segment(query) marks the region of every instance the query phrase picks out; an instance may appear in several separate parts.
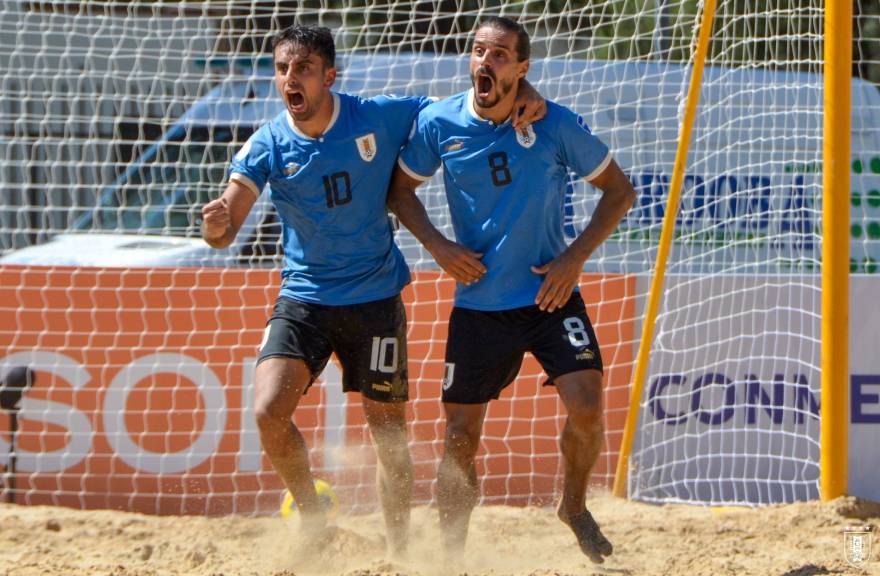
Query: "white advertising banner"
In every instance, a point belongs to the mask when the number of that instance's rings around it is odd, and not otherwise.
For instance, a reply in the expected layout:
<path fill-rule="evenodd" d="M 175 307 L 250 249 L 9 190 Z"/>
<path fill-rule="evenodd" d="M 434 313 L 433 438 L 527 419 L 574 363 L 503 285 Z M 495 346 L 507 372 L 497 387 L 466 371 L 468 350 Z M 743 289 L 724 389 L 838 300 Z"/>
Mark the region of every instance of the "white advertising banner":
<path fill-rule="evenodd" d="M 732 276 L 701 277 L 674 275 L 667 278 L 664 301 L 657 323 L 632 463 L 631 494 L 642 500 L 765 503 L 819 498 L 820 416 L 821 290 L 818 276 Z M 849 432 L 849 494 L 880 501 L 880 323 L 880 276 L 852 276 L 850 325 Z M 640 278 L 639 294 L 647 290 L 648 278 Z"/>
<path fill-rule="evenodd" d="M 849 494 L 880 502 L 880 276 L 851 276 L 850 303 L 850 416 L 849 439 Z"/>
<path fill-rule="evenodd" d="M 657 323 L 632 463 L 631 494 L 642 500 L 765 503 L 818 498 L 819 456 L 819 347 L 821 294 L 816 276 L 780 276 L 728 275 L 709 277 L 673 275 L 667 277 L 663 304 Z"/>

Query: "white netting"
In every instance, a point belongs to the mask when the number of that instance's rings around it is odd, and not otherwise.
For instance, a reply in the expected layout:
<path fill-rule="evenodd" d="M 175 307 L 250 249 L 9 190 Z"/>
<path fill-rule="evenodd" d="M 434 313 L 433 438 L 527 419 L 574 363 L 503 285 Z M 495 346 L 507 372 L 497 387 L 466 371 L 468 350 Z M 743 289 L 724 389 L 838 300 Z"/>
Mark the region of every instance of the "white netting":
<path fill-rule="evenodd" d="M 611 149 L 640 195 L 619 231 L 588 261 L 582 286 L 606 362 L 606 442 L 592 481 L 608 485 L 614 471 L 645 297 L 665 206 L 695 35 L 697 7 L 694 1 L 496 2 L 231 1 L 215 2 L 65 2 L 0 0 L 0 265 L 0 364 L 32 366 L 39 379 L 21 403 L 15 498 L 19 501 L 196 513 L 268 511 L 277 507 L 281 484 L 260 454 L 253 418 L 252 367 L 264 322 L 278 287 L 278 223 L 266 202 L 259 202 L 232 248 L 213 252 L 198 239 L 200 205 L 221 192 L 228 158 L 256 127 L 279 110 L 267 46 L 268 33 L 293 22 L 325 25 L 334 30 L 341 69 L 336 89 L 366 95 L 388 93 L 445 96 L 467 88 L 467 39 L 480 17 L 496 14 L 518 17 L 532 34 L 533 58 L 529 79 L 543 94 L 579 112 Z M 633 460 L 632 493 L 641 499 L 763 502 L 815 496 L 817 484 L 818 291 L 822 84 L 822 10 L 820 1 L 720 1 L 682 204 Z M 561 480 L 557 438 L 565 415 L 552 389 L 541 389 L 540 369 L 530 360 L 515 384 L 489 410 L 479 464 L 485 502 L 549 502 L 559 493 Z M 405 230 L 397 235 L 416 278 L 405 294 L 410 322 L 411 431 L 418 501 L 430 501 L 443 430 L 439 394 L 452 285 Z M 330 479 L 345 503 L 357 509 L 374 506 L 374 460 L 358 399 L 339 392 L 339 370 L 332 362 L 319 385 L 307 395 L 295 417 L 312 448 L 316 475 Z M 874 121 L 879 101 L 873 84 L 853 83 L 854 134 L 853 253 L 855 271 L 875 272 L 880 230 L 880 146 Z M 584 183 L 573 183 L 566 221 L 569 238 L 582 230 L 599 195 Z M 437 226 L 453 235 L 438 176 L 419 191 Z M 9 435 L 0 436 L 0 463 L 9 463 Z"/>

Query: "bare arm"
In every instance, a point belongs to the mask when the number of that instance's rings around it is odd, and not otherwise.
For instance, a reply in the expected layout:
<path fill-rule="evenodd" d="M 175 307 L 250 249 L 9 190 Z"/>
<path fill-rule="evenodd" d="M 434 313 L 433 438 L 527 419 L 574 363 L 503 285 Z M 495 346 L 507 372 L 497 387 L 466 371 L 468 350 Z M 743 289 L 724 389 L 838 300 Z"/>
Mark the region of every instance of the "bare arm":
<path fill-rule="evenodd" d="M 636 194 L 630 182 L 613 159 L 603 172 L 590 182 L 604 192 L 587 227 L 564 252 L 550 262 L 539 267 L 532 267 L 533 272 L 546 275 L 535 301 L 541 310 L 552 311 L 564 305 L 579 280 L 584 264 L 592 254 L 608 237 L 617 227 L 635 200 Z"/>
<path fill-rule="evenodd" d="M 515 102 L 511 120 L 512 124 L 515 129 L 520 130 L 531 124 L 543 118 L 547 112 L 547 108 L 546 101 L 526 79 L 522 77 L 519 81 L 517 97 Z"/>
<path fill-rule="evenodd" d="M 254 192 L 244 184 L 232 179 L 221 196 L 205 205 L 202 210 L 203 218 L 201 229 L 203 239 L 213 248 L 225 248 L 233 242 L 236 236 L 257 198 Z"/>
<path fill-rule="evenodd" d="M 481 254 L 473 252 L 443 236 L 430 221 L 423 205 L 416 195 L 415 190 L 421 182 L 413 178 L 397 167 L 393 176 L 387 199 L 387 206 L 426 248 L 434 258 L 438 265 L 458 282 L 470 284 L 479 280 L 486 270 L 480 260 Z"/>

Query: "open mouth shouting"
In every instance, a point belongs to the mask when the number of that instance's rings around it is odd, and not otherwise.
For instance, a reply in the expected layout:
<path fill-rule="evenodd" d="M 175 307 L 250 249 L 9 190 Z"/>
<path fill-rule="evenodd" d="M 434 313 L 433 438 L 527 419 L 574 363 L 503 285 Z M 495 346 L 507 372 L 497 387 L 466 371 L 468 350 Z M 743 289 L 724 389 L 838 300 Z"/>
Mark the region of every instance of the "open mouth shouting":
<path fill-rule="evenodd" d="M 488 100 L 493 92 L 495 84 L 495 78 L 491 71 L 484 68 L 479 68 L 475 74 L 475 81 L 474 83 L 478 100 L 484 101 Z"/>
<path fill-rule="evenodd" d="M 307 104 L 303 91 L 292 89 L 285 90 L 285 96 L 288 108 L 294 115 L 306 113 L 307 108 Z"/>

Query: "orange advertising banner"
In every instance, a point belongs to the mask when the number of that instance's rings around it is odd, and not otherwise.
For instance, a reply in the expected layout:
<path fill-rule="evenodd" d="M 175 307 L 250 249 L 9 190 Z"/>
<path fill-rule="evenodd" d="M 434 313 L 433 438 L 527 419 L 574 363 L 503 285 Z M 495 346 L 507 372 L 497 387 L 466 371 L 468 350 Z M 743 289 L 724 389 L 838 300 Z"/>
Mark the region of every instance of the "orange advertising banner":
<path fill-rule="evenodd" d="M 273 513 L 278 509 L 282 485 L 261 453 L 253 413 L 253 368 L 265 323 L 277 294 L 278 271 L 233 269 L 109 269 L 0 266 L 0 366 L 30 366 L 37 380 L 20 401 L 16 442 L 16 502 L 90 508 L 117 508 L 159 514 Z M 552 387 L 541 387 L 544 377 L 537 363 L 528 356 L 517 380 L 489 408 L 478 463 L 484 502 L 548 504 L 560 493 L 562 464 L 557 450 L 565 412 Z M 444 431 L 440 394 L 448 316 L 452 308 L 453 280 L 434 271 L 420 271 L 404 293 L 408 317 L 411 449 L 416 466 L 416 500 L 430 502 Z M 339 368 L 333 362 L 301 402 L 294 418 L 311 448 L 316 475 L 329 479 L 344 505 L 355 511 L 375 507 L 375 463 L 358 395 L 341 393 Z M 596 329 L 606 367 L 606 447 L 593 472 L 594 482 L 609 482 L 625 415 L 633 355 L 635 277 L 585 274 L 580 287 Z M 0 412 L 0 464 L 9 470 L 12 439 L 9 413 Z M 8 487 L 9 473 L 0 476 Z"/>

